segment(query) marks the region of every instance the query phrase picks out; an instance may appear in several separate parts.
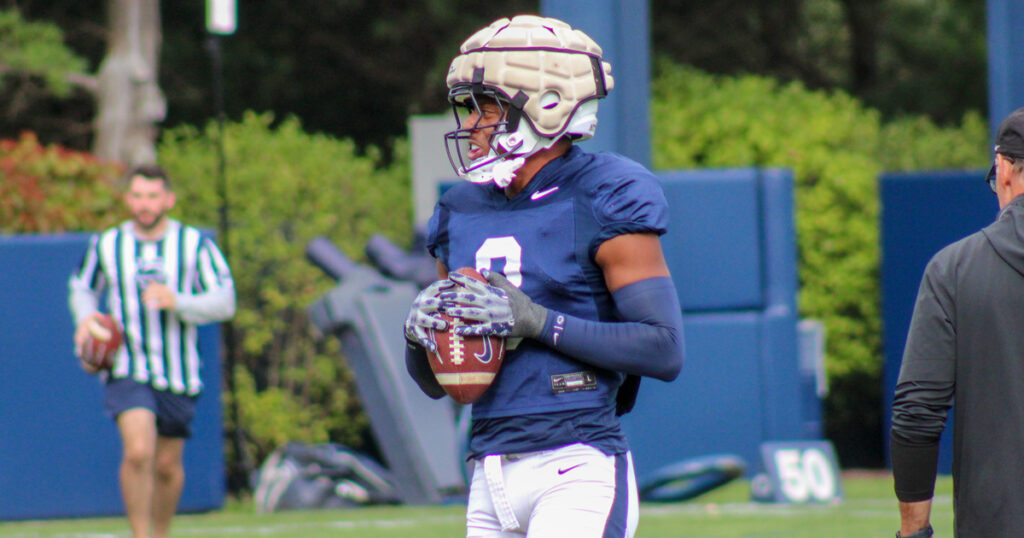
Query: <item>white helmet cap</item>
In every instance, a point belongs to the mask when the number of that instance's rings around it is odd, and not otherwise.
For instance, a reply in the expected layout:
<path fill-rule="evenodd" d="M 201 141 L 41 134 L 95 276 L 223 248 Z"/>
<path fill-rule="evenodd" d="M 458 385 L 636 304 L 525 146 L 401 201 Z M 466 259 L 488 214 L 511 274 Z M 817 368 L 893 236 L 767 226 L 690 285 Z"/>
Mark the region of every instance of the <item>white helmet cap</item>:
<path fill-rule="evenodd" d="M 502 188 L 507 185 L 528 156 L 552 145 L 564 135 L 578 141 L 593 137 L 597 122 L 597 99 L 603 98 L 614 86 L 610 63 L 601 59 L 602 50 L 590 37 L 560 20 L 521 14 L 511 19 L 500 19 L 475 33 L 462 44 L 459 55 L 451 62 L 448 74 L 449 99 L 457 109 L 466 106 L 471 97 L 483 95 L 494 98 L 506 109 L 504 121 L 496 125 L 490 154 L 465 165 L 458 142 L 466 140 L 473 129 L 457 125 L 457 129 L 446 134 L 449 157 L 456 172 L 474 182 L 496 181 Z"/>

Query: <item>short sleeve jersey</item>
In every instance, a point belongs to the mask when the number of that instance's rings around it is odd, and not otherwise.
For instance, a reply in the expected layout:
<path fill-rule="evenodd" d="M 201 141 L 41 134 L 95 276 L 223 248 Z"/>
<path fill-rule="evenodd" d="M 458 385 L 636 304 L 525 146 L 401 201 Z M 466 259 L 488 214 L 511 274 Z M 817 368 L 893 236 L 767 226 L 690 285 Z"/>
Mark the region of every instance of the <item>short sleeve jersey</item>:
<path fill-rule="evenodd" d="M 535 302 L 550 309 L 588 320 L 615 321 L 619 319 L 600 267 L 595 262 L 595 255 L 601 243 L 620 234 L 641 233 L 664 234 L 667 228 L 667 205 L 660 183 L 647 169 L 629 159 L 610 153 L 589 154 L 574 146 L 567 154 L 545 165 L 518 196 L 510 199 L 492 184 L 481 185 L 464 182 L 446 191 L 437 205 L 428 228 L 427 246 L 430 253 L 452 271 L 466 266 L 501 272 Z M 595 368 L 530 339 L 507 353 L 506 360 L 489 390 L 473 406 L 473 418 L 494 418 L 592 408 L 614 408 L 615 394 L 625 375 Z"/>

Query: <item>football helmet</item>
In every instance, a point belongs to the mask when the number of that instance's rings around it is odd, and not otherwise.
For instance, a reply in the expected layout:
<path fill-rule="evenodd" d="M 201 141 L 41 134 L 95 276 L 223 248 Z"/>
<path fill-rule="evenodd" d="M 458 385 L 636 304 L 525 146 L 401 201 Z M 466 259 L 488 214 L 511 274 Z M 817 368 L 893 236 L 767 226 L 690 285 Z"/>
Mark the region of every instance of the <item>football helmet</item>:
<path fill-rule="evenodd" d="M 601 59 L 602 48 L 584 33 L 557 19 L 528 15 L 519 15 L 511 19 L 503 18 L 476 32 L 465 41 L 450 65 L 446 81 L 457 127 L 445 135 L 446 150 L 452 167 L 461 177 L 476 183 L 494 182 L 502 189 L 510 184 L 516 172 L 530 155 L 552 146 L 565 135 L 577 141 L 593 137 L 597 122 L 597 100 L 606 96 L 614 84 L 610 63 Z M 489 153 L 470 158 L 470 136 L 479 129 L 491 129 Z M 497 102 L 501 114 L 497 120 L 484 124 L 481 102 Z M 466 120 L 474 114 L 477 118 L 471 126 Z"/>

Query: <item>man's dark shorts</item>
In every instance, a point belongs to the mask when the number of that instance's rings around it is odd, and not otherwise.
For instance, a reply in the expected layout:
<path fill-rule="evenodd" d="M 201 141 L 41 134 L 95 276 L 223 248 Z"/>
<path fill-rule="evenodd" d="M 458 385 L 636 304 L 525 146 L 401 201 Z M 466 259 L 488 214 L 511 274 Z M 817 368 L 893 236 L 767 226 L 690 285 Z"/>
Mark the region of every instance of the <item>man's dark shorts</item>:
<path fill-rule="evenodd" d="M 105 387 L 104 407 L 107 414 L 115 421 L 120 413 L 133 408 L 147 408 L 155 414 L 158 435 L 165 437 L 186 438 L 191 436 L 190 424 L 193 418 L 198 397 L 155 389 L 150 385 L 137 382 L 130 378 L 115 379 L 110 377 Z"/>

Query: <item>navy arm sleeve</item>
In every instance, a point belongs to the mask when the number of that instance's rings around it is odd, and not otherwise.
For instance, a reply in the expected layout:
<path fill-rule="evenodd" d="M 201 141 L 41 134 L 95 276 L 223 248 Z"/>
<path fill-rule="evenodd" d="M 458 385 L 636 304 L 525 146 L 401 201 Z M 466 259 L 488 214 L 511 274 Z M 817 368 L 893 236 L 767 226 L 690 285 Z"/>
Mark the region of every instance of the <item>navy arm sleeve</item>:
<path fill-rule="evenodd" d="M 672 381 L 678 376 L 684 357 L 684 342 L 682 328 L 682 313 L 675 287 L 669 277 L 657 277 L 634 282 L 612 293 L 616 307 L 624 321 L 620 322 L 604 322 L 585 320 L 554 311 L 549 311 L 543 330 L 538 340 L 555 349 L 586 363 L 602 368 L 632 375 L 652 377 L 665 381 Z"/>
<path fill-rule="evenodd" d="M 430 367 L 426 351 L 422 346 L 407 341 L 406 345 L 405 358 L 407 370 L 410 375 L 425 394 L 433 399 L 439 399 L 445 396 L 446 392 L 437 381 Z"/>

